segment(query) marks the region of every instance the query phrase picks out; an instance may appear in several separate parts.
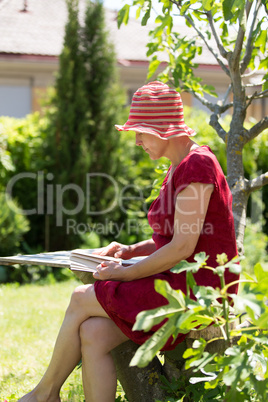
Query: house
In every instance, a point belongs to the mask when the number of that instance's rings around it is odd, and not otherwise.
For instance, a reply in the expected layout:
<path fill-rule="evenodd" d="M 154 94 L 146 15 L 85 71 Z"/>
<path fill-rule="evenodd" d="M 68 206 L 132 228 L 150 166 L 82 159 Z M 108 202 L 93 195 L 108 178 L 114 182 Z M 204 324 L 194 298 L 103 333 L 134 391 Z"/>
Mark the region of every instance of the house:
<path fill-rule="evenodd" d="M 67 19 L 67 10 L 65 0 L 0 0 L 0 115 L 22 117 L 29 113 L 40 109 L 40 100 L 49 86 L 53 85 L 58 67 L 58 57 L 62 49 L 64 36 L 64 30 Z M 120 79 L 127 91 L 130 99 L 134 91 L 146 82 L 147 70 L 149 62 L 146 56 L 146 45 L 150 26 L 141 26 L 139 21 L 131 18 L 127 26 L 122 26 L 118 31 L 116 17 L 116 11 L 106 9 L 106 18 L 107 30 L 110 34 L 110 40 L 115 46 Z M 196 58 L 199 65 L 196 75 L 200 76 L 206 83 L 214 86 L 219 95 L 223 95 L 228 87 L 228 79 L 216 62 L 211 56 L 208 50 L 204 49 L 202 55 Z M 251 112 L 257 119 L 268 113 L 268 106 L 264 99 L 251 107 Z M 189 94 L 183 93 L 182 96 L 184 104 L 202 107 L 200 103 Z M 85 0 L 80 0 L 80 13 L 82 18 L 85 6 Z M 193 33 L 184 26 L 179 28 L 186 36 Z"/>

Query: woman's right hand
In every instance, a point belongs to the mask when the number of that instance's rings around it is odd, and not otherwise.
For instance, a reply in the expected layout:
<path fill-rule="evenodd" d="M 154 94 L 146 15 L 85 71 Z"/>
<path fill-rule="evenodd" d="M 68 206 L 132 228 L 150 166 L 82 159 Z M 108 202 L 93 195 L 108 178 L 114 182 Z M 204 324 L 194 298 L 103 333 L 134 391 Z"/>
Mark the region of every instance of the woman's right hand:
<path fill-rule="evenodd" d="M 116 258 L 129 259 L 133 256 L 133 252 L 131 250 L 131 246 L 128 246 L 114 241 L 109 244 L 109 245 L 99 249 L 94 252 L 95 254 L 116 257 Z"/>

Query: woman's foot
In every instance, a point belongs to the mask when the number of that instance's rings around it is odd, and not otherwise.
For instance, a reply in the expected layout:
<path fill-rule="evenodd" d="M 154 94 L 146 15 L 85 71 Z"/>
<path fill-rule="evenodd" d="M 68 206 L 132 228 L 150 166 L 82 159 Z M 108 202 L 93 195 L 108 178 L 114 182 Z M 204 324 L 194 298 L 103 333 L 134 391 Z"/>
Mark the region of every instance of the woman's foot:
<path fill-rule="evenodd" d="M 18 400 L 18 402 L 61 402 L 61 400 L 59 396 L 55 397 L 51 397 L 48 395 L 44 395 L 36 394 L 38 393 L 34 390 L 33 390 Z"/>

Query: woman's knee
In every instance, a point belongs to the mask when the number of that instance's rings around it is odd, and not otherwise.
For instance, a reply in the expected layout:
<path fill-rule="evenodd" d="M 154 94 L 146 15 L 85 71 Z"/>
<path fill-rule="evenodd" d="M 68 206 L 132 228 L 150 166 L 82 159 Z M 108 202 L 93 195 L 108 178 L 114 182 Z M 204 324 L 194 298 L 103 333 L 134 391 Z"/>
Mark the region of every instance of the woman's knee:
<path fill-rule="evenodd" d="M 85 345 L 96 344 L 96 341 L 102 341 L 106 338 L 107 334 L 107 327 L 105 322 L 107 319 L 100 317 L 91 317 L 83 322 L 80 326 L 80 337 L 82 345 Z"/>
<path fill-rule="evenodd" d="M 70 302 L 69 309 L 77 309 L 77 308 L 81 309 L 82 305 L 84 304 L 89 290 L 92 285 L 80 285 L 73 291 Z"/>
<path fill-rule="evenodd" d="M 80 326 L 80 336 L 82 347 L 82 349 L 86 347 L 93 347 L 96 351 L 110 352 L 116 345 L 121 343 L 117 333 L 118 329 L 115 329 L 115 325 L 109 318 L 99 317 L 91 317 L 83 322 Z"/>

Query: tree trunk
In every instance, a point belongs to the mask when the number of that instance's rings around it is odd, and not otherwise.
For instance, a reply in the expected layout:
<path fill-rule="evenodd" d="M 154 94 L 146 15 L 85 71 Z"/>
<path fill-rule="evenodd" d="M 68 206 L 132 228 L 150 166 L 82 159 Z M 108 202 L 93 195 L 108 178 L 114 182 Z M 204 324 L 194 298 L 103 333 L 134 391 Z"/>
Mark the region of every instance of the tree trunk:
<path fill-rule="evenodd" d="M 227 159 L 227 180 L 233 196 L 233 210 L 236 236 L 238 253 L 243 256 L 243 248 L 244 234 L 246 223 L 246 210 L 248 198 L 247 184 L 244 175 L 243 157 L 244 137 L 245 130 L 244 128 L 244 124 L 246 116 L 246 97 L 245 88 L 242 81 L 240 69 L 240 63 L 239 52 L 234 51 L 229 53 L 228 60 L 230 75 L 233 91 L 233 114 L 229 132 L 226 137 Z"/>
<path fill-rule="evenodd" d="M 155 400 L 164 400 L 166 395 L 161 386 L 160 376 L 163 374 L 163 369 L 162 365 L 156 356 L 149 365 L 144 368 L 133 367 L 129 367 L 129 364 L 139 346 L 131 341 L 127 341 L 112 351 L 112 355 L 116 366 L 117 373 L 117 377 L 121 384 L 127 397 L 130 402 L 155 402 Z"/>

